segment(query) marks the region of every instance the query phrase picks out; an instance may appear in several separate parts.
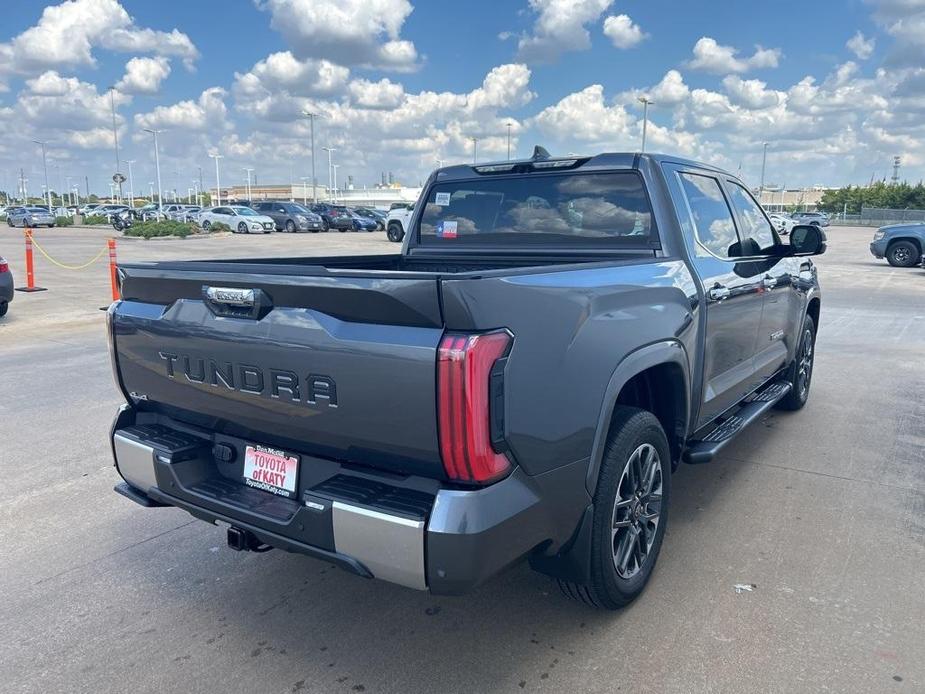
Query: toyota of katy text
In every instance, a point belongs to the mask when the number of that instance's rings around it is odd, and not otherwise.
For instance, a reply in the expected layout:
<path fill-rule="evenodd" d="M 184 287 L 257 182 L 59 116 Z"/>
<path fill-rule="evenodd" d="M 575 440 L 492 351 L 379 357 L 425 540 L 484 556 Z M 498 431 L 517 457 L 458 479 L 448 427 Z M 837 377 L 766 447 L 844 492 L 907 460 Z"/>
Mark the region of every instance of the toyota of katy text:
<path fill-rule="evenodd" d="M 655 566 L 669 518 L 672 473 L 680 463 L 704 464 L 772 407 L 799 411 L 809 397 L 821 296 L 812 256 L 825 251 L 825 235 L 817 226 L 795 226 L 785 245 L 747 188 L 729 172 L 665 155 L 627 153 L 553 159 L 539 146 L 530 160 L 438 169 L 427 181 L 398 254 L 134 263 L 120 265 L 121 297 L 107 312 L 114 377 L 125 400 L 111 428 L 112 451 L 122 479 L 115 491 L 145 507 L 175 506 L 200 519 L 227 526 L 227 543 L 235 550 L 281 549 L 323 559 L 353 573 L 443 595 L 466 592 L 519 559 L 556 578 L 567 595 L 608 610 L 626 605 L 642 591 Z"/>

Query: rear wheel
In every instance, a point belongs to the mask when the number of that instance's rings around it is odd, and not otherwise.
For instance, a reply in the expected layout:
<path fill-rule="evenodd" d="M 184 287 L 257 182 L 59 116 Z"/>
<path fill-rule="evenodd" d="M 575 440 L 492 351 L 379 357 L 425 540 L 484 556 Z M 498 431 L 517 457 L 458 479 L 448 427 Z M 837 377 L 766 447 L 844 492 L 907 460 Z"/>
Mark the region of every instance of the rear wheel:
<path fill-rule="evenodd" d="M 323 230 L 323 231 L 327 232 L 331 229 L 330 228 L 329 222 L 325 219 L 324 218 L 322 222 Z"/>
<path fill-rule="evenodd" d="M 211 223 L 207 220 L 206 220 L 202 222 L 201 226 L 203 230 L 208 231 L 209 231 L 211 227 Z"/>
<path fill-rule="evenodd" d="M 788 371 L 787 380 L 791 386 L 789 393 L 775 405 L 779 409 L 793 411 L 801 409 L 807 402 L 811 383 L 814 361 L 815 326 L 812 317 L 808 314 L 805 318 L 803 329 L 796 356 Z"/>
<path fill-rule="evenodd" d="M 597 608 L 613 610 L 626 606 L 641 593 L 650 577 L 657 559 L 665 532 L 670 491 L 671 459 L 667 439 L 659 421 L 651 412 L 618 405 L 615 409 L 594 500 L 589 583 L 583 584 L 559 580 L 559 584 L 565 594 Z"/>
<path fill-rule="evenodd" d="M 4 301 L 0 301 L 0 317 L 2 317 L 7 313 L 8 309 L 8 302 Z"/>
<path fill-rule="evenodd" d="M 285 225 L 285 231 L 290 233 L 294 233 L 296 231 L 296 227 L 293 221 L 288 219 Z"/>
<path fill-rule="evenodd" d="M 897 241 L 890 245 L 886 253 L 886 257 L 890 265 L 897 267 L 911 267 L 919 262 L 921 255 L 917 246 L 913 243 L 909 241 Z"/>

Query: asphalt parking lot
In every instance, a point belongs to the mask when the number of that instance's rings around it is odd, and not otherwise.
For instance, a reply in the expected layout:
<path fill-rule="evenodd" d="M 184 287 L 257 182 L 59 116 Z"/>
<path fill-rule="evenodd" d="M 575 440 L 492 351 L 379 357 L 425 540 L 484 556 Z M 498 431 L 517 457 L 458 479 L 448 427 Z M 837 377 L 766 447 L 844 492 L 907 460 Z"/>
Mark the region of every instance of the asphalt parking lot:
<path fill-rule="evenodd" d="M 316 560 L 276 551 L 261 555 L 234 552 L 224 547 L 224 532 L 174 509 L 144 510 L 111 491 L 117 481 L 106 434 L 119 400 L 112 382 L 100 307 L 108 303 L 108 276 L 102 261 L 83 271 L 63 271 L 37 256 L 37 282 L 49 292 L 17 295 L 0 327 L 0 475 L 0 683 L 8 692 L 454 692 L 560 691 L 605 692 L 921 692 L 925 684 L 925 270 L 898 270 L 868 255 L 871 228 L 830 228 L 828 253 L 817 260 L 824 292 L 813 391 L 807 407 L 799 413 L 773 413 L 745 433 L 708 466 L 682 466 L 674 480 L 671 519 L 658 567 L 643 597 L 621 613 L 598 613 L 563 598 L 550 580 L 517 565 L 464 598 L 440 598 L 346 574 Z M 130 259 L 398 252 L 381 234 L 223 236 L 177 241 L 119 240 L 119 258 Z M 76 265 L 98 253 L 108 234 L 103 230 L 58 229 L 37 231 L 38 240 L 56 259 Z M 0 251 L 23 284 L 22 231 L 1 228 Z M 737 594 L 735 584 L 754 586 Z"/>

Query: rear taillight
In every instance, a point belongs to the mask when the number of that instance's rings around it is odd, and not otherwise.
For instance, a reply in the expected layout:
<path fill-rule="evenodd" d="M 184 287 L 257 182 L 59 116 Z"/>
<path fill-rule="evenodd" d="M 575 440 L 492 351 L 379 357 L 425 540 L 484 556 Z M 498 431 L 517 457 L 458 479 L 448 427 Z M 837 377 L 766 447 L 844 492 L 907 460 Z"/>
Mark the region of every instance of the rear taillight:
<path fill-rule="evenodd" d="M 499 448 L 498 422 L 503 416 L 503 395 L 500 370 L 492 368 L 507 354 L 513 339 L 506 330 L 482 334 L 446 334 L 440 344 L 438 356 L 438 402 L 439 436 L 442 461 L 448 478 L 456 481 L 482 483 L 490 482 L 506 474 L 511 466 L 509 459 Z"/>
<path fill-rule="evenodd" d="M 7 262 L 1 258 L 0 259 L 0 273 L 5 273 L 9 271 L 9 267 Z"/>

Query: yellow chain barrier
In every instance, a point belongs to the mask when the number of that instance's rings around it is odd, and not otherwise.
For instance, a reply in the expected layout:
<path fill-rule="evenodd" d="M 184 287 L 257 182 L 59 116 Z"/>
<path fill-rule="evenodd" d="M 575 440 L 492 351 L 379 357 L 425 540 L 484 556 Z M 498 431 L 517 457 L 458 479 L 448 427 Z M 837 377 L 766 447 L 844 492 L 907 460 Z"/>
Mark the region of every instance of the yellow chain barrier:
<path fill-rule="evenodd" d="M 42 247 L 35 238 L 36 237 L 32 236 L 32 242 L 34 245 L 46 259 L 58 267 L 68 270 L 79 270 L 87 268 L 101 258 L 108 251 L 108 246 L 104 246 L 100 252 L 96 256 L 86 263 L 81 265 L 69 265 L 58 261 L 51 257 Z"/>

